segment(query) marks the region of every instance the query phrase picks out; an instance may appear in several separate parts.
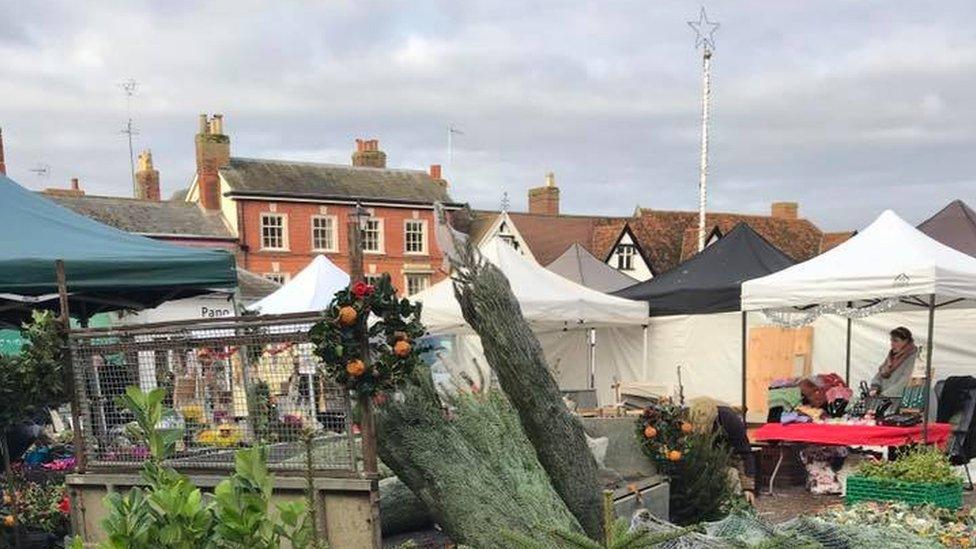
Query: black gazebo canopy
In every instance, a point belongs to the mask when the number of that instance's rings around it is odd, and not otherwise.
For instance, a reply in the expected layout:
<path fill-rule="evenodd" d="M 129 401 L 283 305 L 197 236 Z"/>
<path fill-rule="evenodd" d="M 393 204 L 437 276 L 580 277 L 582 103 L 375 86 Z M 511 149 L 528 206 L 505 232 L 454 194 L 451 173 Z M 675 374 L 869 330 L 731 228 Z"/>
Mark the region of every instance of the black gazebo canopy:
<path fill-rule="evenodd" d="M 739 223 L 728 234 L 693 257 L 670 270 L 651 279 L 612 293 L 619 297 L 648 302 L 650 316 L 660 316 L 684 314 L 701 314 L 740 311 L 741 284 L 745 281 L 770 274 L 793 265 L 795 261 L 770 243 L 744 223 Z"/>

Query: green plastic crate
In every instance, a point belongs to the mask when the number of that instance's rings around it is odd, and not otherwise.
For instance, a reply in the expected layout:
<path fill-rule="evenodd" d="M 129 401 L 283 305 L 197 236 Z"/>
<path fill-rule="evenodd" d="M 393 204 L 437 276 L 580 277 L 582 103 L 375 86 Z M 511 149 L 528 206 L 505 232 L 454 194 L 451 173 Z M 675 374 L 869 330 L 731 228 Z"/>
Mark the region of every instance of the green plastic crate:
<path fill-rule="evenodd" d="M 915 483 L 906 482 L 888 479 L 876 479 L 855 475 L 847 476 L 846 485 L 846 503 L 850 504 L 862 501 L 895 501 L 907 503 L 911 505 L 932 504 L 936 506 L 954 510 L 962 508 L 962 484 L 950 485 Z"/>

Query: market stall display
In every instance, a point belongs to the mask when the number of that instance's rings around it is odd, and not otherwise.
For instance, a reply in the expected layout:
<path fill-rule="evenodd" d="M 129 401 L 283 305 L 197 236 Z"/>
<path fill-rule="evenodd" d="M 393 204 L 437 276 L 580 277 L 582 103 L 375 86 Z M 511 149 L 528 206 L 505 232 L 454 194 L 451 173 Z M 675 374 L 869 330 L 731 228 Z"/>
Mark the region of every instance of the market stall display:
<path fill-rule="evenodd" d="M 936 309 L 942 307 L 971 307 L 976 297 L 976 259 L 938 242 L 914 228 L 889 210 L 885 212 L 866 229 L 842 244 L 810 260 L 770 275 L 748 281 L 742 285 L 742 305 L 745 310 L 763 311 L 772 320 L 788 326 L 808 324 L 824 314 L 839 314 L 850 319 L 889 310 L 896 306 L 921 307 L 928 310 L 928 332 L 924 342 L 926 368 L 923 413 L 923 439 L 927 438 L 929 399 L 932 383 L 932 352 L 935 345 L 933 334 Z M 845 380 L 850 378 L 850 323 L 848 323 L 848 348 Z"/>

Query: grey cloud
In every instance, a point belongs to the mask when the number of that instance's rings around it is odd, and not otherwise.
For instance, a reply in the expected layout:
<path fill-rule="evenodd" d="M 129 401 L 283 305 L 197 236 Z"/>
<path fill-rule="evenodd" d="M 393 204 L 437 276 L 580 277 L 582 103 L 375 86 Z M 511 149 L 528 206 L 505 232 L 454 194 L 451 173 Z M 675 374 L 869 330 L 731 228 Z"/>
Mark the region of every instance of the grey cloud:
<path fill-rule="evenodd" d="M 80 176 L 91 193 L 129 193 L 127 149 L 120 133 L 126 107 L 117 83 L 130 75 L 142 83 L 134 105 L 139 147 L 152 147 L 167 194 L 186 184 L 193 172 L 192 137 L 198 112 L 225 112 L 235 155 L 347 162 L 354 137 L 378 137 L 394 165 L 418 168 L 446 161 L 446 127 L 453 122 L 466 132 L 457 141 L 451 193 L 477 207 L 496 207 L 507 190 L 514 208 L 524 206 L 525 189 L 541 182 L 544 171 L 556 170 L 565 211 L 625 215 L 635 207 L 694 208 L 696 203 L 700 60 L 685 22 L 697 13 L 697 3 L 629 1 L 577 2 L 451 1 L 283 3 L 237 2 L 1 2 L 0 47 L 7 75 L 0 83 L 0 125 L 4 126 L 10 174 L 30 187 L 64 185 L 70 176 Z M 828 229 L 857 228 L 889 206 L 916 221 L 956 197 L 976 202 L 969 168 L 976 116 L 970 96 L 976 80 L 976 33 L 968 22 L 975 11 L 967 1 L 941 2 L 938 10 L 914 2 L 772 2 L 712 1 L 709 11 L 722 22 L 715 59 L 710 201 L 714 209 L 764 211 L 771 200 L 799 200 L 802 213 Z M 52 178 L 42 181 L 28 170 L 39 162 L 51 165 Z"/>

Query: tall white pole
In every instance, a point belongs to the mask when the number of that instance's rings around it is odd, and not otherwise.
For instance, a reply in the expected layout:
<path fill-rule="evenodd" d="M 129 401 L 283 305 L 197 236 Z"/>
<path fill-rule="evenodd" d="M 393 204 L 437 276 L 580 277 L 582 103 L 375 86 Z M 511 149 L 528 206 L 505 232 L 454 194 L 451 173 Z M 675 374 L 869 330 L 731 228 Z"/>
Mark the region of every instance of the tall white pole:
<path fill-rule="evenodd" d="M 447 147 L 447 177 L 449 181 L 453 175 L 453 135 L 454 131 L 452 126 L 448 126 Z"/>
<path fill-rule="evenodd" d="M 702 251 L 705 247 L 706 231 L 707 182 L 708 166 L 708 133 L 710 102 L 710 60 L 712 53 L 707 44 L 703 49 L 702 98 L 702 118 L 699 187 L 699 213 L 698 236 L 698 252 Z"/>

